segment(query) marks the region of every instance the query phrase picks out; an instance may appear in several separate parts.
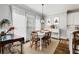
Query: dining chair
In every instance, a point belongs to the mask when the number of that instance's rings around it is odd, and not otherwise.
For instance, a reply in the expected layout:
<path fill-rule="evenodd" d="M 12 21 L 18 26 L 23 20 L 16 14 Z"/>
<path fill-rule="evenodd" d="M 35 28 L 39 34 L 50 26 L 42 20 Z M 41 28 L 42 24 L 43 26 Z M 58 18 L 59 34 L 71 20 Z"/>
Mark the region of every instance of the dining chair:
<path fill-rule="evenodd" d="M 76 54 L 79 52 L 79 31 L 75 31 L 74 33 L 73 31 L 73 53 Z"/>
<path fill-rule="evenodd" d="M 40 38 L 38 37 L 38 33 L 34 31 L 31 33 L 32 38 L 31 41 L 32 41 L 31 45 L 31 49 L 34 45 L 35 47 L 35 51 L 37 48 L 38 46 L 39 48 L 39 44 Z"/>
<path fill-rule="evenodd" d="M 51 32 L 49 30 L 48 35 L 48 41 L 50 45 L 51 42 Z"/>
<path fill-rule="evenodd" d="M 42 39 L 43 41 L 43 46 L 47 47 L 48 44 L 49 46 L 49 32 L 45 32 L 45 34 Z"/>

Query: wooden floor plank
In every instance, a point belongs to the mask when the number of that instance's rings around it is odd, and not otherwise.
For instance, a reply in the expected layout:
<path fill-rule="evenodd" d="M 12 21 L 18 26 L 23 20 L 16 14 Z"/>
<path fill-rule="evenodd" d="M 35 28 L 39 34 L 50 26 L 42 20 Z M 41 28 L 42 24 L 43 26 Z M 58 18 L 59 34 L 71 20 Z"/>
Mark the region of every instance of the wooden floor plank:
<path fill-rule="evenodd" d="M 64 40 L 61 40 L 56 49 L 54 53 L 55 54 L 69 54 L 68 41 Z"/>

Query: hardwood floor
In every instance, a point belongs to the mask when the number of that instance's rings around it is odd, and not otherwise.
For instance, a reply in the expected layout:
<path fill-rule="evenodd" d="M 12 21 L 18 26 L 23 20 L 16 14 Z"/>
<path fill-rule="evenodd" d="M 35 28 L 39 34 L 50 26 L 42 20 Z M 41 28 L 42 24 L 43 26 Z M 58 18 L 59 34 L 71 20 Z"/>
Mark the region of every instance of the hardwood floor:
<path fill-rule="evenodd" d="M 69 54 L 68 42 L 70 41 L 66 40 L 60 40 L 60 41 L 54 53 L 55 54 Z"/>
<path fill-rule="evenodd" d="M 30 43 L 28 42 L 23 45 L 24 48 L 23 49 L 24 54 L 69 54 L 68 41 L 66 40 L 59 40 L 61 41 L 54 39 L 52 39 L 52 41 L 50 45 L 46 48 L 41 51 L 39 51 L 39 48 L 36 52 L 35 49 L 31 48 L 30 47 Z M 18 46 L 17 48 L 19 49 Z"/>

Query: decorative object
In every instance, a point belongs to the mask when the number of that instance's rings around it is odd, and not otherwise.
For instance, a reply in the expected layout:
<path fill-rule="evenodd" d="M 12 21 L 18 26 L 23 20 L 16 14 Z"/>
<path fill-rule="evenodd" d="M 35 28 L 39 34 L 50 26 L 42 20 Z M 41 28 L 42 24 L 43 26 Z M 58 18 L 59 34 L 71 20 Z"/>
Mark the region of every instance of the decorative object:
<path fill-rule="evenodd" d="M 9 33 L 7 32 L 11 31 L 15 29 L 14 27 L 10 27 L 6 33 Z"/>
<path fill-rule="evenodd" d="M 3 30 L 0 34 L 2 36 L 6 35 L 6 34 Z"/>
<path fill-rule="evenodd" d="M 50 23 L 50 21 L 47 22 Z"/>
<path fill-rule="evenodd" d="M 54 20 L 54 24 L 59 24 L 59 17 L 55 17 Z"/>
<path fill-rule="evenodd" d="M 55 29 L 55 25 L 51 25 L 51 28 Z"/>

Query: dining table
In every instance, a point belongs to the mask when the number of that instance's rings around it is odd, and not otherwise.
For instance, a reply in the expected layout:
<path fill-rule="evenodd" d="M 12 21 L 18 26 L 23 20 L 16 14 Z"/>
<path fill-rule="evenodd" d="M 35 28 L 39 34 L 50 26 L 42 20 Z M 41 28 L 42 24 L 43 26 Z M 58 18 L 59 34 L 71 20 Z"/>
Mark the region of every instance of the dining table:
<path fill-rule="evenodd" d="M 6 44 L 13 43 L 18 41 L 21 42 L 21 55 L 23 53 L 23 49 L 24 37 L 21 37 L 17 35 L 13 34 L 7 34 L 4 36 L 0 36 L 0 42 L 1 54 L 4 54 L 4 47 Z"/>
<path fill-rule="evenodd" d="M 46 32 L 50 32 L 48 31 L 38 31 L 37 34 L 38 32 L 38 36 L 40 39 L 40 50 L 42 50 L 42 48 L 43 44 L 42 46 L 43 42 L 42 39 Z"/>

